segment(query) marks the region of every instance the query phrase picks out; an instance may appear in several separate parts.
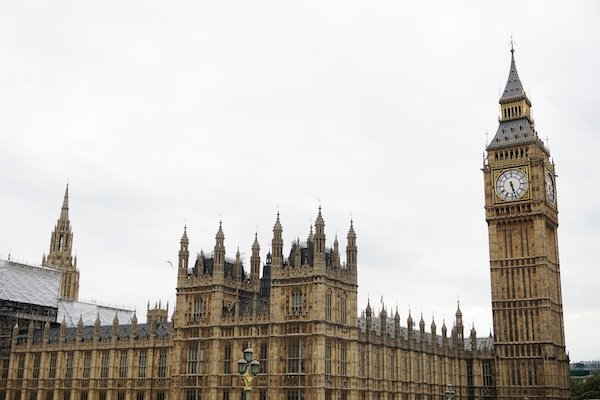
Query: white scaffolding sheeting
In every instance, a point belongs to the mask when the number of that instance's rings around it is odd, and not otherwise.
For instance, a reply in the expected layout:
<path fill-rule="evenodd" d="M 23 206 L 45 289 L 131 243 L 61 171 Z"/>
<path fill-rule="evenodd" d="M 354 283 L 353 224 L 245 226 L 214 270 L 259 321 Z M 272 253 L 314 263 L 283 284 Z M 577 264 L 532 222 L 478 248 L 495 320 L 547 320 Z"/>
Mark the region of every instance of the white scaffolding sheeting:
<path fill-rule="evenodd" d="M 98 316 L 102 325 L 111 325 L 116 315 L 120 324 L 130 324 L 133 317 L 134 311 L 126 309 L 113 307 L 92 303 L 65 300 L 61 299 L 59 303 L 58 311 L 57 322 L 61 323 L 64 319 L 68 327 L 76 327 L 81 317 L 84 326 L 94 325 Z"/>
<path fill-rule="evenodd" d="M 5 300 L 57 308 L 58 306 L 59 293 L 62 275 L 60 271 L 47 268 L 27 265 L 6 260 L 0 260 L 0 299 Z"/>

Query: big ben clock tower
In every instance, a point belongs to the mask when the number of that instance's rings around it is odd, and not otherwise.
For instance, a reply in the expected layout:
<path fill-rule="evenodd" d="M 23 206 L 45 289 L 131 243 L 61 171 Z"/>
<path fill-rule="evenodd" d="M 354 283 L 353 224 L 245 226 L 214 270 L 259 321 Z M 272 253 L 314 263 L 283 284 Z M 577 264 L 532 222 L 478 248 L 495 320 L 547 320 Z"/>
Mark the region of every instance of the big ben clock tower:
<path fill-rule="evenodd" d="M 498 131 L 487 148 L 487 157 L 484 169 L 486 220 L 488 224 L 494 337 L 496 360 L 496 386 L 498 399 L 540 399 L 544 398 L 570 399 L 569 366 L 565 348 L 560 273 L 557 236 L 558 216 L 555 167 L 548 149 L 538 137 L 531 113 L 531 103 L 523 88 L 517 72 L 513 50 L 511 47 L 511 65 L 507 84 L 500 101 L 500 114 Z"/>

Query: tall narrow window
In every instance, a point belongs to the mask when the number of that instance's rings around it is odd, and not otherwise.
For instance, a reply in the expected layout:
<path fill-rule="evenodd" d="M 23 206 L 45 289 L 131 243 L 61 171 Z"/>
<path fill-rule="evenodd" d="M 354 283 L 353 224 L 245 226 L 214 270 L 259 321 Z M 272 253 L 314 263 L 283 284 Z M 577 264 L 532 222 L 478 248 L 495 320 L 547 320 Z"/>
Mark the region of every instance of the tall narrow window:
<path fill-rule="evenodd" d="M 83 357 L 83 378 L 86 379 L 90 378 L 91 360 L 91 351 L 85 351 Z"/>
<path fill-rule="evenodd" d="M 160 378 L 165 378 L 167 373 L 167 364 L 168 358 L 167 349 L 160 349 L 159 355 L 158 376 Z"/>
<path fill-rule="evenodd" d="M 18 355 L 17 368 L 17 379 L 23 379 L 24 375 L 25 358 L 25 354 L 20 354 Z"/>
<path fill-rule="evenodd" d="M 325 374 L 331 374 L 331 357 L 332 353 L 331 342 L 330 340 L 327 340 L 325 344 Z"/>
<path fill-rule="evenodd" d="M 72 379 L 73 375 L 73 353 L 69 351 L 66 355 L 66 359 L 65 378 L 66 380 Z"/>
<path fill-rule="evenodd" d="M 292 291 L 292 305 L 291 309 L 292 313 L 298 313 L 302 312 L 303 308 L 303 294 L 301 289 L 299 288 L 294 288 Z"/>
<path fill-rule="evenodd" d="M 128 364 L 127 366 L 128 361 L 128 357 L 127 350 L 123 350 L 120 355 L 119 374 L 119 378 L 125 378 L 127 377 L 128 369 Z"/>
<path fill-rule="evenodd" d="M 202 319 L 203 313 L 203 307 L 204 305 L 202 297 L 198 297 L 194 299 L 193 303 L 193 307 L 192 320 L 195 321 L 199 321 Z"/>
<path fill-rule="evenodd" d="M 109 352 L 107 351 L 103 351 L 102 354 L 101 364 L 100 375 L 101 378 L 107 378 L 109 373 Z"/>
<path fill-rule="evenodd" d="M 304 345 L 302 340 L 298 339 L 289 339 L 287 346 L 287 373 L 304 373 Z"/>
<path fill-rule="evenodd" d="M 365 347 L 361 345 L 359 347 L 359 373 L 360 377 L 364 378 L 366 375 L 366 358 Z"/>
<path fill-rule="evenodd" d="M 138 359 L 138 378 L 146 378 L 147 358 L 146 350 L 144 348 L 143 350 L 139 350 Z"/>
<path fill-rule="evenodd" d="M 268 373 L 268 344 L 267 342 L 263 342 L 260 346 L 260 372 L 263 373 Z"/>
<path fill-rule="evenodd" d="M 53 351 L 50 355 L 49 367 L 48 376 L 50 379 L 54 379 L 56 377 L 57 357 L 57 353 Z"/>
<path fill-rule="evenodd" d="M 34 356 L 34 362 L 32 374 L 32 378 L 34 379 L 38 379 L 40 374 L 41 355 L 40 353 L 36 353 Z"/>
<path fill-rule="evenodd" d="M 375 354 L 375 377 L 376 379 L 380 379 L 381 377 L 381 354 L 380 349 L 376 349 Z"/>
<path fill-rule="evenodd" d="M 347 298 L 346 293 L 342 293 L 340 300 L 340 323 L 345 324 L 347 323 Z"/>
<path fill-rule="evenodd" d="M 348 365 L 347 356 L 347 348 L 345 343 L 341 343 L 343 344 L 340 344 L 340 356 L 339 354 L 340 362 L 340 375 L 343 376 L 347 376 L 347 363 Z"/>
<path fill-rule="evenodd" d="M 198 352 L 198 374 L 203 374 L 204 356 L 204 352 L 202 347 L 199 347 Z"/>
<path fill-rule="evenodd" d="M 326 321 L 331 321 L 332 317 L 332 293 L 331 289 L 328 289 L 326 293 L 325 300 L 325 317 Z"/>
<path fill-rule="evenodd" d="M 193 343 L 189 343 L 188 351 L 187 364 L 187 374 L 193 375 L 197 374 L 198 358 L 198 342 L 191 342 Z"/>
<path fill-rule="evenodd" d="M 231 348 L 231 344 L 226 344 L 224 348 L 224 359 L 223 357 L 224 362 L 223 373 L 228 375 L 231 371 L 230 370 L 232 358 Z"/>

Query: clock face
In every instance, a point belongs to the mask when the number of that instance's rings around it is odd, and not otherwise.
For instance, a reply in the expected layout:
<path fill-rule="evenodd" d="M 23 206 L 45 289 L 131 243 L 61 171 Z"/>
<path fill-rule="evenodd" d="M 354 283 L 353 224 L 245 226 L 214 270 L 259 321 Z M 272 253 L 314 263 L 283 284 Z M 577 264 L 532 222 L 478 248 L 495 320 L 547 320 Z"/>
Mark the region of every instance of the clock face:
<path fill-rule="evenodd" d="M 546 191 L 547 199 L 549 203 L 554 204 L 555 200 L 555 190 L 554 179 L 553 175 L 549 172 L 547 172 L 545 178 Z"/>
<path fill-rule="evenodd" d="M 520 199 L 526 194 L 528 186 L 528 181 L 526 175 L 521 170 L 515 169 L 510 169 L 501 173 L 496 180 L 496 191 L 498 196 L 503 200 L 508 201 L 512 201 Z"/>

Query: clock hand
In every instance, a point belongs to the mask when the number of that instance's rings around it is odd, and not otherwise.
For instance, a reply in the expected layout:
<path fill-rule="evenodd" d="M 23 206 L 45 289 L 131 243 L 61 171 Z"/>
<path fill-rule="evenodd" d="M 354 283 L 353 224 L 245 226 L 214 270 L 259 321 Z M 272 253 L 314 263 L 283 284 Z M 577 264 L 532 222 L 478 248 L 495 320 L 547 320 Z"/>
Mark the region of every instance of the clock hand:
<path fill-rule="evenodd" d="M 512 181 L 509 182 L 511 188 L 513 192 L 513 194 L 517 195 L 516 194 L 516 190 L 515 189 Z"/>

